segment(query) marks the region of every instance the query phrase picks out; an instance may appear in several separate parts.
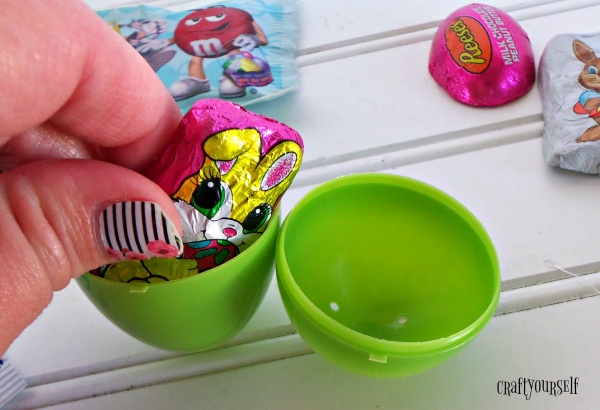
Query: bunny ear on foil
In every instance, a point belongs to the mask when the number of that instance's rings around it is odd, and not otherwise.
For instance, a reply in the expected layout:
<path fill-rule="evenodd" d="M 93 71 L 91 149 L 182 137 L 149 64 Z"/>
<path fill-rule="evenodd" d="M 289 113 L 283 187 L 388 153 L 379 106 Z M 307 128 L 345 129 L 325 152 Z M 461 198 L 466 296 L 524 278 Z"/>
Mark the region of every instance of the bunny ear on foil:
<path fill-rule="evenodd" d="M 177 191 L 183 179 L 197 173 L 205 163 L 206 154 L 203 148 L 204 142 L 211 136 L 220 132 L 232 129 L 244 130 L 250 128 L 255 129 L 261 134 L 261 155 L 265 155 L 277 144 L 284 141 L 295 142 L 302 152 L 304 148 L 302 139 L 298 133 L 290 127 L 273 119 L 257 114 L 248 111 L 240 105 L 219 99 L 204 99 L 196 102 L 184 117 L 167 146 L 159 157 L 149 168 L 144 171 L 145 176 L 157 183 L 166 192 L 170 195 Z M 300 157 L 297 162 L 302 162 Z"/>
<path fill-rule="evenodd" d="M 183 258 L 124 261 L 104 267 L 93 273 L 105 278 L 124 282 L 170 280 L 191 276 L 221 265 L 246 249 L 264 232 L 282 196 L 291 184 L 301 165 L 304 146 L 301 136 L 294 129 L 273 119 L 253 113 L 234 103 L 218 99 L 204 99 L 196 102 L 184 117 L 165 148 L 151 166 L 142 173 L 158 184 L 173 200 L 182 221 L 184 249 Z"/>

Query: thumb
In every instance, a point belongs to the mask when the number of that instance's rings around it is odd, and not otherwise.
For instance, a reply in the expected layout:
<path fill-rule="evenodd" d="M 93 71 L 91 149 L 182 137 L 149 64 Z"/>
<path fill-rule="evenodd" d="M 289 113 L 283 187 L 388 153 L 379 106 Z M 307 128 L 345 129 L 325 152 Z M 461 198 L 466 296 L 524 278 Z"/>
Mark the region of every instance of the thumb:
<path fill-rule="evenodd" d="M 155 184 L 137 173 L 112 164 L 91 160 L 55 160 L 30 163 L 0 175 L 0 300 L 0 357 L 13 341 L 42 311 L 51 302 L 53 291 L 64 288 L 71 279 L 99 266 L 117 261 L 129 252 L 135 252 L 133 257 L 174 256 L 181 252 L 180 227 L 178 215 L 169 197 Z M 158 241 L 171 251 L 165 254 L 153 253 L 147 245 L 153 241 Z"/>

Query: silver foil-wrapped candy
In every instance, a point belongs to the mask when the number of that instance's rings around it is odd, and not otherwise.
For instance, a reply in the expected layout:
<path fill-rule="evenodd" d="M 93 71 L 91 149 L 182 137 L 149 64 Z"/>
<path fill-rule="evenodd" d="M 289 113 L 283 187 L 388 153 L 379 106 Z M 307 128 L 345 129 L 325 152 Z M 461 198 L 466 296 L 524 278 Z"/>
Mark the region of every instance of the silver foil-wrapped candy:
<path fill-rule="evenodd" d="M 543 151 L 546 161 L 551 165 L 591 174 L 600 174 L 600 34 L 560 34 L 549 41 L 540 60 L 539 73 L 539 87 L 542 99 L 544 121 L 543 144 Z"/>

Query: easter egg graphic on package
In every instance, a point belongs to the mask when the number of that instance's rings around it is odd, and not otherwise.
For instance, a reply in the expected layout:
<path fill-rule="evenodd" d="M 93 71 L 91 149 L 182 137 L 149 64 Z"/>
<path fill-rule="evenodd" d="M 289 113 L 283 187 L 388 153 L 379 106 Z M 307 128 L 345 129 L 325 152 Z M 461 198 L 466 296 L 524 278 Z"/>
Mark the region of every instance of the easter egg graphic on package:
<path fill-rule="evenodd" d="M 518 23 L 506 13 L 492 6 L 474 3 L 461 8 L 452 13 L 439 27 L 434 37 L 429 59 L 429 71 L 435 81 L 455 99 L 463 103 L 474 106 L 499 106 L 521 97 L 531 89 L 535 81 L 535 69 L 534 56 L 528 36 Z"/>

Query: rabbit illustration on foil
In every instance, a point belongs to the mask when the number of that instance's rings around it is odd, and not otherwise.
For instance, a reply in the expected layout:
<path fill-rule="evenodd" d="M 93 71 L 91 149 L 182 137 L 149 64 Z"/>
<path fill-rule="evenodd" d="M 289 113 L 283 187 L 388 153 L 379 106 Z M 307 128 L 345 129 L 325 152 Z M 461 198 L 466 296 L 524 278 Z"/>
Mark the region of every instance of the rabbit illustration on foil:
<path fill-rule="evenodd" d="M 600 140 L 600 60 L 592 49 L 580 40 L 573 40 L 573 50 L 577 58 L 585 64 L 579 76 L 579 82 L 586 90 L 580 95 L 579 100 L 573 108 L 574 112 L 578 114 L 587 115 L 598 124 L 589 127 L 577 140 L 577 142 L 586 142 Z"/>

